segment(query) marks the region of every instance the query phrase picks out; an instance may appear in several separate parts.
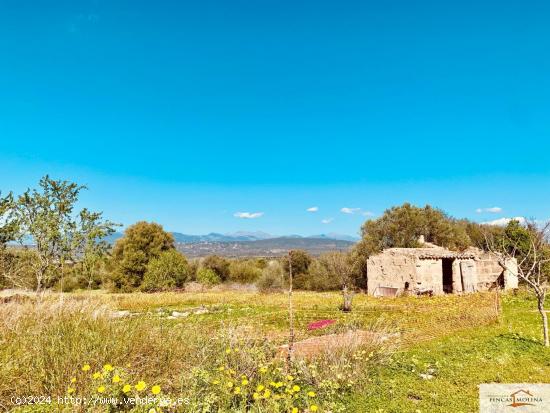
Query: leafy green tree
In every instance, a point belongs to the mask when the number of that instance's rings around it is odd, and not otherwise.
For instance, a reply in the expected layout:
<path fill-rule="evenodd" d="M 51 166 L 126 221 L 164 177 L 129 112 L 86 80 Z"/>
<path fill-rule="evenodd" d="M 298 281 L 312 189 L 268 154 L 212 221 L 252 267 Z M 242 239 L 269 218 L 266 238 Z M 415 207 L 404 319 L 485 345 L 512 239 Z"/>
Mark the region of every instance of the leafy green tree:
<path fill-rule="evenodd" d="M 128 290 L 139 287 L 143 279 L 149 263 L 151 259 L 159 257 L 162 252 L 174 249 L 174 239 L 171 233 L 166 232 L 161 225 L 154 223 L 149 223 L 144 221 L 140 221 L 126 229 L 123 237 L 117 240 L 112 251 L 112 258 L 114 265 L 114 269 L 113 280 L 115 288 L 119 289 Z"/>
<path fill-rule="evenodd" d="M 29 189 L 18 197 L 15 207 L 15 216 L 20 229 L 19 238 L 30 237 L 36 248 L 37 258 L 34 269 L 37 292 L 48 286 L 63 274 L 64 263 L 70 260 L 74 260 L 78 257 L 81 241 L 89 232 L 96 233 L 108 232 L 112 230 L 112 223 L 103 220 L 100 213 L 94 213 L 84 210 L 76 215 L 74 211 L 80 192 L 87 187 L 72 182 L 52 179 L 47 174 L 39 182 L 39 189 Z M 94 219 L 90 220 L 91 215 Z"/>
<path fill-rule="evenodd" d="M 222 282 L 223 282 L 229 279 L 230 275 L 230 262 L 226 259 L 222 257 L 213 255 L 207 257 L 202 261 L 201 266 L 208 269 L 213 270 Z"/>
<path fill-rule="evenodd" d="M 5 247 L 7 243 L 16 239 L 19 231 L 19 224 L 15 217 L 15 204 L 12 192 L 3 198 L 0 191 L 0 249 Z"/>
<path fill-rule="evenodd" d="M 306 251 L 302 250 L 293 250 L 289 252 L 290 259 L 286 256 L 283 260 L 283 268 L 286 275 L 288 276 L 289 272 L 289 264 L 292 263 L 292 272 L 294 277 L 303 274 L 307 274 L 310 265 L 312 261 L 311 257 Z"/>
<path fill-rule="evenodd" d="M 361 252 L 367 256 L 381 251 L 386 248 L 399 247 L 410 248 L 419 247 L 419 237 L 424 235 L 425 241 L 455 250 L 462 250 L 471 245 L 471 241 L 463 225 L 443 212 L 428 205 L 422 208 L 406 203 L 401 206 L 389 208 L 380 218 L 365 222 L 362 227 L 362 237 L 359 248 Z"/>
<path fill-rule="evenodd" d="M 147 267 L 141 287 L 142 290 L 147 291 L 164 290 L 179 287 L 183 287 L 189 276 L 190 268 L 185 256 L 174 249 L 162 252 L 157 258 L 152 258 Z"/>

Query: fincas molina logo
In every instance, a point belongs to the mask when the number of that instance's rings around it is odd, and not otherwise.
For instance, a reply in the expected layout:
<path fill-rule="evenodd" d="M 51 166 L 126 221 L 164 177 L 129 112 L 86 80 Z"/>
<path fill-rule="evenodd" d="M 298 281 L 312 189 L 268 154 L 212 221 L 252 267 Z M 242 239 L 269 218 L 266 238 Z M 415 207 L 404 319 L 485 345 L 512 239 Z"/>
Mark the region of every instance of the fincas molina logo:
<path fill-rule="evenodd" d="M 489 413 L 512 412 L 514 411 L 527 413 L 550 412 L 550 384 L 536 383 L 528 383 L 500 384 L 493 383 L 489 384 L 482 384 L 479 386 L 480 406 L 480 413 Z"/>

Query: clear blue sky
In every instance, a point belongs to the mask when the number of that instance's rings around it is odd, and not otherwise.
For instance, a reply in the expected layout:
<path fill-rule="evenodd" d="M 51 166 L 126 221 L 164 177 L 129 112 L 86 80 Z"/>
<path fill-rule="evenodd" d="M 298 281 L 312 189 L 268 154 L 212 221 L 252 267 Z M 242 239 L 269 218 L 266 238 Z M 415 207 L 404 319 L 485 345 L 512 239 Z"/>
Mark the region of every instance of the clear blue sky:
<path fill-rule="evenodd" d="M 276 234 L 336 232 L 356 234 L 368 211 L 378 215 L 387 207 L 407 201 L 441 207 L 453 215 L 482 221 L 517 215 L 550 219 L 550 3 L 546 1 L 338 1 L 106 1 L 5 1 L 0 2 L 0 189 L 19 191 L 35 184 L 42 173 L 90 185 L 81 202 L 126 225 L 140 219 L 156 220 L 170 230 L 192 233 L 262 230 Z M 234 217 L 236 212 L 263 213 L 259 218 Z M 498 207 L 502 211 L 476 213 L 476 209 Z M 351 213 L 343 213 L 340 208 L 362 208 Z"/>

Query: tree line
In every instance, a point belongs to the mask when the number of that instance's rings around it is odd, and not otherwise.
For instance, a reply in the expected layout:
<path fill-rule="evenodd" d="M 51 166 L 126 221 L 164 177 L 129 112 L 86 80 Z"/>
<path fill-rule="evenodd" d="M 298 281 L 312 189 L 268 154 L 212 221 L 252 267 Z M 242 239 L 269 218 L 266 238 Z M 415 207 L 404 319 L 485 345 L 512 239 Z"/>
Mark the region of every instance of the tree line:
<path fill-rule="evenodd" d="M 330 252 L 314 258 L 302 250 L 290 251 L 288 257 L 273 260 L 259 259 L 228 259 L 216 256 L 190 260 L 177 251 L 173 236 L 156 223 L 139 222 L 127 228 L 123 236 L 112 246 L 105 240 L 119 225 L 104 218 L 102 212 L 93 212 L 85 208 L 77 210 L 78 199 L 85 186 L 44 176 L 38 183 L 38 188 L 28 190 L 18 196 L 11 193 L 0 197 L 0 288 L 32 288 L 39 292 L 47 288 L 68 291 L 77 288 L 106 288 L 116 291 L 153 291 L 183 288 L 186 283 L 197 282 L 206 285 L 213 285 L 225 282 L 254 283 L 263 291 L 286 289 L 291 266 L 294 288 L 320 291 L 343 290 L 349 301 L 352 293 L 366 287 L 367 277 L 366 265 L 368 258 L 386 248 L 399 247 L 418 247 L 420 235 L 428 242 L 454 250 L 463 250 L 469 247 L 475 247 L 494 252 L 502 258 L 501 265 L 506 266 L 505 258 L 514 257 L 519 262 L 518 278 L 535 293 L 543 324 L 548 325 L 544 308 L 550 272 L 550 249 L 548 237 L 549 226 L 534 222 L 523 224 L 513 220 L 504 227 L 479 224 L 466 219 L 455 219 L 441 210 L 430 206 L 418 207 L 407 203 L 387 209 L 380 218 L 368 220 L 361 227 L 361 239 L 349 252 Z M 20 248 L 7 247 L 18 241 Z M 548 344 L 548 330 L 545 326 L 545 340 Z"/>

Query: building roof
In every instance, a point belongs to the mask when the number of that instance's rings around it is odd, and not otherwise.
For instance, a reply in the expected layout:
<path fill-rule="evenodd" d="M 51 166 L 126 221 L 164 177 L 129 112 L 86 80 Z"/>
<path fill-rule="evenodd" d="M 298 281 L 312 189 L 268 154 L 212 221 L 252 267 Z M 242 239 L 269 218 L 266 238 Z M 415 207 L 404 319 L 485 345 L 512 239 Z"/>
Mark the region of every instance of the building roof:
<path fill-rule="evenodd" d="M 461 252 L 453 251 L 440 247 L 422 247 L 420 248 L 390 248 L 383 251 L 382 254 L 400 255 L 404 255 L 416 257 L 420 259 L 438 259 L 447 258 L 474 259 L 480 255 L 469 249 Z"/>

